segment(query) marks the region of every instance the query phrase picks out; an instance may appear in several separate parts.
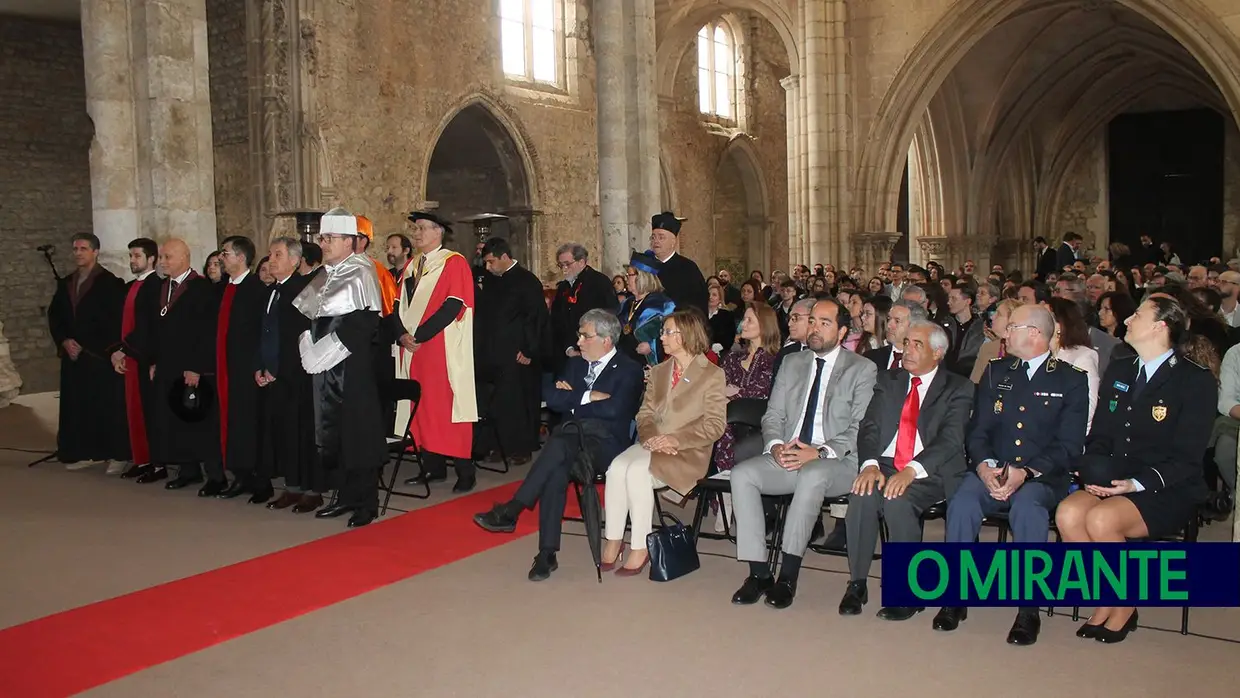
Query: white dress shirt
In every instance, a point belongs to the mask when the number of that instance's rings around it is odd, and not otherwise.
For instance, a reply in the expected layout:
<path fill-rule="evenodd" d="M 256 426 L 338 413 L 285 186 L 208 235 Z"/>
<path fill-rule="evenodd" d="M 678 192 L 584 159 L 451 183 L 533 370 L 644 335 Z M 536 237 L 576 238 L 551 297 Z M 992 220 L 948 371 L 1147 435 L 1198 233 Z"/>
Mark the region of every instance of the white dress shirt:
<path fill-rule="evenodd" d="M 810 375 L 806 379 L 802 402 L 803 406 L 794 424 L 798 434 L 804 421 L 809 404 L 809 397 L 813 387 L 813 378 L 817 368 L 817 362 L 820 358 L 824 363 L 816 405 L 812 406 L 815 411 L 813 426 L 812 445 L 821 446 L 825 444 L 826 438 L 823 425 L 823 414 L 826 404 L 826 396 L 828 392 L 829 381 L 842 347 L 838 345 L 835 349 L 822 356 L 815 354 L 811 367 Z M 785 443 L 783 440 L 777 439 L 770 442 L 766 445 L 765 453 L 770 453 L 773 446 Z M 833 450 L 827 447 L 828 457 L 833 458 L 837 457 Z"/>
<path fill-rule="evenodd" d="M 917 389 L 919 409 L 924 406 L 927 393 L 937 373 L 937 365 L 934 369 L 920 377 L 921 382 Z M 922 465 L 915 458 L 907 463 L 906 467 L 913 469 L 916 474 L 914 479 L 922 479 L 928 477 L 928 473 Z M 896 432 L 891 441 L 881 455 L 886 458 L 894 458 L 899 437 L 899 428 Z M 919 429 L 915 436 L 913 452 L 915 457 L 925 449 Z M 904 396 L 906 401 L 911 385 L 912 378 L 911 374 L 905 384 Z M 880 463 L 875 459 L 869 459 L 862 463 L 862 468 L 872 465 L 876 466 Z"/>
<path fill-rule="evenodd" d="M 140 282 L 144 281 L 151 275 L 155 273 L 155 269 L 150 269 L 136 276 L 136 281 Z"/>
<path fill-rule="evenodd" d="M 248 269 L 247 269 L 235 278 L 230 277 L 229 282 L 232 285 L 237 285 L 241 283 L 252 272 Z"/>

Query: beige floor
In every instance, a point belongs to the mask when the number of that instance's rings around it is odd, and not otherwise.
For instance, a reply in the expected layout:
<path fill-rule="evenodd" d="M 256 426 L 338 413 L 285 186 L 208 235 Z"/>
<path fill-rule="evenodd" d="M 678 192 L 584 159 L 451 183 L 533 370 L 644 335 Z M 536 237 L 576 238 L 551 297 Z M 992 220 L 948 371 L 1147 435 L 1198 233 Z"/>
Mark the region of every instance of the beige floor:
<path fill-rule="evenodd" d="M 521 538 L 499 548 L 94 689 L 83 695 L 104 697 L 393 696 L 757 696 L 798 695 L 925 696 L 1168 696 L 1187 689 L 1233 696 L 1240 678 L 1240 645 L 1143 629 L 1121 646 L 1107 647 L 1072 637 L 1075 624 L 1063 616 L 1044 620 L 1042 640 L 1032 648 L 1011 648 L 1002 643 L 1013 613 L 1005 609 L 975 609 L 960 632 L 944 634 L 931 631 L 929 612 L 901 625 L 876 620 L 873 601 L 861 618 L 842 618 L 834 611 L 846 580 L 844 560 L 811 556 L 806 563 L 829 571 L 806 570 L 793 609 L 733 608 L 727 600 L 744 575 L 726 543 L 704 543 L 703 567 L 699 572 L 667 585 L 611 578 L 596 583 L 583 538 L 566 537 L 560 570 L 546 583 L 524 581 L 535 542 Z M 51 464 L 27 470 L 28 455 L 0 450 L 0 487 L 5 505 L 0 521 L 0 628 L 337 533 L 341 525 L 231 502 L 200 501 L 190 493 L 171 493 Z M 0 447 L 45 448 L 51 439 L 45 415 L 54 402 L 26 399 L 33 407 L 0 410 Z M 1193 631 L 1240 639 L 1240 610 L 1201 609 L 1193 613 Z M 1178 611 L 1153 609 L 1143 614 L 1143 625 L 1178 628 Z M 484 473 L 483 485 L 492 486 L 511 479 Z M 1224 529 L 1215 525 L 1206 536 L 1219 539 Z M 444 500 L 442 485 L 430 505 Z"/>

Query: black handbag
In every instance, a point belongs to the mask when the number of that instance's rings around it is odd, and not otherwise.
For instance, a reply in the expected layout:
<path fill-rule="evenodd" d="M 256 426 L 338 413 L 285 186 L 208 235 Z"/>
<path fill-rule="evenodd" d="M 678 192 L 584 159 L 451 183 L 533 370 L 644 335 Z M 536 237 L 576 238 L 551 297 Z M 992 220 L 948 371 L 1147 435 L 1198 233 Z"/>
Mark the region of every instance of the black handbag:
<path fill-rule="evenodd" d="M 670 514 L 663 513 L 661 517 L 663 521 L 670 519 L 670 523 L 666 523 L 659 529 L 647 535 L 646 539 L 650 564 L 649 580 L 667 582 L 686 575 L 700 568 L 700 560 L 696 550 L 691 530 Z"/>

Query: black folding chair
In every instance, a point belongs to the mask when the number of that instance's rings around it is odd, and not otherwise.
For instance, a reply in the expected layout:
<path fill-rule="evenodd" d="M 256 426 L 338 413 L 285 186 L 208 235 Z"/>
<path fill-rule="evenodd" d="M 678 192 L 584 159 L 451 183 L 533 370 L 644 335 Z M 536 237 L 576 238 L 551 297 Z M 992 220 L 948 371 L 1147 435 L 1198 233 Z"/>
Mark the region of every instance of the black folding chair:
<path fill-rule="evenodd" d="M 498 428 L 491 417 L 497 393 L 492 384 L 480 384 L 479 389 L 487 392 L 484 400 L 480 394 L 478 402 L 480 406 L 485 404 L 485 408 L 479 409 L 479 419 L 474 428 L 488 428 L 492 437 L 496 450 L 502 459 L 499 467 L 488 465 L 481 461 L 475 460 L 475 467 L 479 469 L 497 473 L 505 474 L 509 472 L 510 466 L 509 458 L 504 449 Z"/>
<path fill-rule="evenodd" d="M 412 423 L 420 402 L 421 392 L 420 385 L 417 381 L 405 379 L 393 379 L 388 385 L 388 398 L 394 401 L 408 400 L 410 404 L 410 415 L 402 436 L 393 435 L 387 436 L 387 445 L 389 462 L 395 462 L 389 480 L 385 483 L 383 477 L 387 462 L 379 471 L 380 487 L 386 493 L 381 508 L 381 515 L 385 515 L 392 495 L 426 500 L 430 495 L 429 484 L 423 483 L 424 493 L 396 491 L 396 484 L 402 464 L 407 459 L 420 462 L 417 445 L 411 431 Z"/>

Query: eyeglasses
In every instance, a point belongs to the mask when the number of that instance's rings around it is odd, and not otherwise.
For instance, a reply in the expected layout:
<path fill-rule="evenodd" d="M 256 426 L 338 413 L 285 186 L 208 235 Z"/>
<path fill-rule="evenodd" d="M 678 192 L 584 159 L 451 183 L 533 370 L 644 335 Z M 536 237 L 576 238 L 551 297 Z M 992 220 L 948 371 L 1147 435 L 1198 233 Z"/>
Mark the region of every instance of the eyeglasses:
<path fill-rule="evenodd" d="M 596 334 L 587 334 L 579 332 L 576 336 L 580 339 L 587 340 L 591 340 L 599 336 Z"/>
<path fill-rule="evenodd" d="M 330 242 L 338 240 L 342 240 L 353 236 L 349 236 L 337 234 L 321 234 L 317 237 L 319 237 L 320 242 Z"/>
<path fill-rule="evenodd" d="M 667 330 L 669 329 L 662 329 L 661 332 L 661 336 L 665 336 L 680 335 L 681 331 L 677 329 Z"/>
<path fill-rule="evenodd" d="M 557 262 L 557 267 L 561 269 L 566 269 L 570 267 L 577 262 L 575 260 L 570 262 Z"/>
<path fill-rule="evenodd" d="M 1006 327 L 1006 331 L 1010 333 L 1010 332 L 1021 329 L 1037 329 L 1037 327 L 1033 325 L 1025 324 L 1018 325 L 1016 324 L 1008 324 Z"/>

